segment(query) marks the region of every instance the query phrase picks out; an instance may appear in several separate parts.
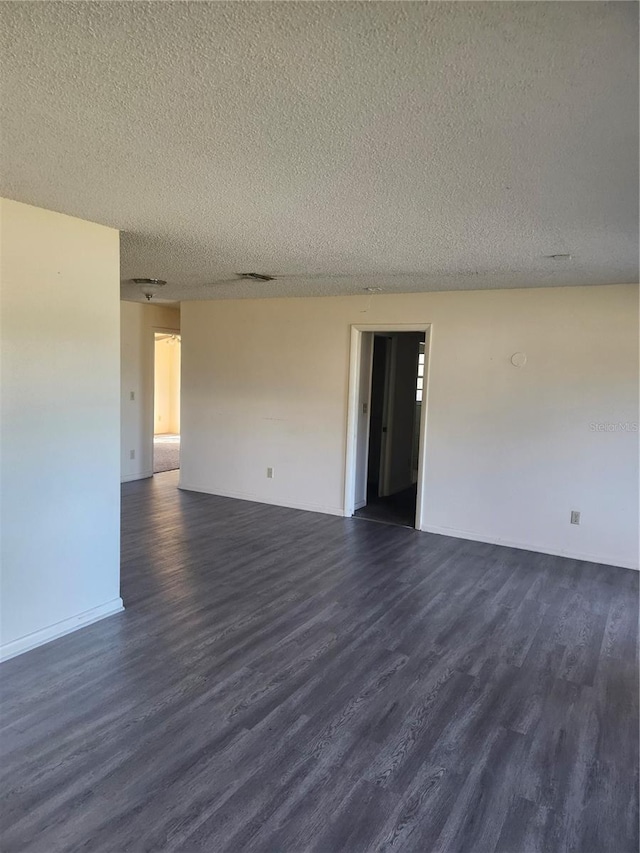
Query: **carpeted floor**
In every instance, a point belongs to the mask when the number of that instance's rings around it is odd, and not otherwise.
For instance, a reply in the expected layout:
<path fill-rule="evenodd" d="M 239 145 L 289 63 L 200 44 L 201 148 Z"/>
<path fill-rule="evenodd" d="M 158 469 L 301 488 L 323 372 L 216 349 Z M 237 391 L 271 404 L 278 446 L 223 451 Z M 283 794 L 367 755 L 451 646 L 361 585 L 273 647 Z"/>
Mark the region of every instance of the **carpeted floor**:
<path fill-rule="evenodd" d="M 153 469 L 154 473 L 158 473 L 173 470 L 179 468 L 180 448 L 180 435 L 172 434 L 154 435 L 154 460 Z"/>

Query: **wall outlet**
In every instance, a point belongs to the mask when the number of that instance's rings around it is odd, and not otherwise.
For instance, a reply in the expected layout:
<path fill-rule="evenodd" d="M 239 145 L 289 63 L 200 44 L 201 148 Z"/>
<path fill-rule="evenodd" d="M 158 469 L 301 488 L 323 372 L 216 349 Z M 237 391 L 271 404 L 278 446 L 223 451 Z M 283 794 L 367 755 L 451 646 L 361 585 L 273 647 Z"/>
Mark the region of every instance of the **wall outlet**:
<path fill-rule="evenodd" d="M 571 515 L 570 518 L 571 524 L 579 525 L 580 523 L 580 519 L 581 513 L 578 511 L 573 510 L 575 511 L 571 511 Z"/>
<path fill-rule="evenodd" d="M 130 460 L 134 460 L 135 458 L 135 450 L 131 449 L 133 450 L 130 450 Z"/>
<path fill-rule="evenodd" d="M 130 400 L 133 401 L 135 400 L 135 391 L 130 391 Z"/>
<path fill-rule="evenodd" d="M 274 477 L 274 471 L 273 467 L 267 467 L 267 473 L 266 475 L 268 479 L 273 479 Z"/>

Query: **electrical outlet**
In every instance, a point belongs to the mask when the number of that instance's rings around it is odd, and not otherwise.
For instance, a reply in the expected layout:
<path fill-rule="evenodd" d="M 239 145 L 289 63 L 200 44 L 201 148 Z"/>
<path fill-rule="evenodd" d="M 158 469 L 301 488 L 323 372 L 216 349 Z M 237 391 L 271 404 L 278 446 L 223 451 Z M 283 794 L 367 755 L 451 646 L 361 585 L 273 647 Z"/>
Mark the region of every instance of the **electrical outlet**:
<path fill-rule="evenodd" d="M 581 513 L 578 511 L 573 510 L 572 512 L 571 510 L 571 514 L 570 521 L 571 519 L 571 524 L 579 525 L 580 523 L 580 519 Z"/>
<path fill-rule="evenodd" d="M 130 400 L 133 401 L 135 400 L 135 391 L 130 391 Z"/>
<path fill-rule="evenodd" d="M 135 458 L 135 450 L 131 449 L 133 450 L 130 450 L 130 460 L 134 460 Z"/>
<path fill-rule="evenodd" d="M 273 479 L 274 477 L 274 471 L 273 467 L 267 467 L 267 478 L 269 479 Z"/>

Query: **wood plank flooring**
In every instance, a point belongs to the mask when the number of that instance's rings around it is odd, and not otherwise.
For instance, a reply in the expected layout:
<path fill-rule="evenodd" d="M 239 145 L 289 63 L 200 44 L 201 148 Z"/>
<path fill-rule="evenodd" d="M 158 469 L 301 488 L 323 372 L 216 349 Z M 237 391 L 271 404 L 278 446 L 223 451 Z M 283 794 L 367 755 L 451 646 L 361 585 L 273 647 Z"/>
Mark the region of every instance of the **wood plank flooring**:
<path fill-rule="evenodd" d="M 123 486 L 123 596 L 127 611 L 2 664 L 2 851 L 44 853 L 60 851 L 180 851 L 302 853 L 393 851 L 428 853 L 638 853 L 638 573 L 375 524 L 177 491 L 175 472 Z"/>
<path fill-rule="evenodd" d="M 366 505 L 357 510 L 354 514 L 357 518 L 415 528 L 417 491 L 416 484 L 409 488 L 393 495 L 381 497 L 377 495 L 377 486 L 371 488 L 368 493 Z"/>

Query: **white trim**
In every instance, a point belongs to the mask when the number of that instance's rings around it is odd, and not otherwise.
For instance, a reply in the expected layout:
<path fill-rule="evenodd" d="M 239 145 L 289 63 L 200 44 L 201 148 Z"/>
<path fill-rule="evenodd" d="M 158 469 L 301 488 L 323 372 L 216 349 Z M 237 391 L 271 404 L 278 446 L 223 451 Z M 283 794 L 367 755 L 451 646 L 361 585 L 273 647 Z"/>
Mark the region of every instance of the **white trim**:
<path fill-rule="evenodd" d="M 342 514 L 346 517 L 352 517 L 355 511 L 355 471 L 357 455 L 357 432 L 359 409 L 359 391 L 360 365 L 362 350 L 362 333 L 371 332 L 423 332 L 425 336 L 425 366 L 421 412 L 415 528 L 419 530 L 423 529 L 423 494 L 426 477 L 426 457 L 428 413 L 428 398 L 431 355 L 432 323 L 425 322 L 408 324 L 396 323 L 352 324 L 350 339 L 349 383 L 348 388 L 343 507 Z"/>
<path fill-rule="evenodd" d="M 501 546 L 515 548 L 532 552 L 567 558 L 638 571 L 640 566 L 630 561 L 609 555 L 588 554 L 566 549 L 559 549 L 536 543 L 534 544 L 518 541 L 488 536 L 475 531 L 469 531 L 431 525 L 427 525 L 422 528 L 422 532 L 424 532 Z"/>
<path fill-rule="evenodd" d="M 114 614 L 124 611 L 123 600 L 119 597 L 104 604 L 84 612 L 5 644 L 0 649 L 0 661 L 4 661 L 26 652 Z"/>
<path fill-rule="evenodd" d="M 364 334 L 368 334 L 368 362 L 366 373 L 368 380 L 369 390 L 366 401 L 361 400 L 363 395 L 359 394 L 360 398 L 357 402 L 357 414 L 358 424 L 356 428 L 360 430 L 360 420 L 361 414 L 360 403 L 365 402 L 367 416 L 365 422 L 363 439 L 367 452 L 364 456 L 361 486 L 360 492 L 356 496 L 357 470 L 357 460 L 354 465 L 354 512 L 367 505 L 367 497 L 368 469 L 369 468 L 368 451 L 370 438 L 370 416 L 372 397 L 372 378 L 374 347 L 374 334 L 364 333 L 360 335 L 361 352 L 358 361 L 360 368 L 359 381 L 362 381 L 362 368 L 364 356 Z M 360 445 L 356 441 L 355 449 Z"/>
<path fill-rule="evenodd" d="M 153 471 L 149 470 L 139 473 L 133 474 L 129 474 L 121 476 L 121 483 L 129 482 L 152 477 L 153 475 Z"/>
<path fill-rule="evenodd" d="M 349 395 L 347 399 L 347 444 L 345 456 L 343 512 L 346 518 L 350 518 L 355 511 L 356 469 L 357 451 L 359 403 L 358 396 L 360 381 L 360 360 L 362 356 L 362 330 L 355 326 L 351 326 L 351 345 L 349 349 Z"/>
<path fill-rule="evenodd" d="M 357 432 L 359 401 L 359 376 L 362 347 L 362 337 L 361 330 L 353 324 L 350 331 L 350 350 L 346 437 L 343 509 L 344 517 L 351 517 L 355 510 L 355 471 L 357 455 Z"/>
<path fill-rule="evenodd" d="M 319 513 L 343 517 L 344 513 L 342 507 L 335 507 L 298 502 L 294 503 L 290 502 L 285 502 L 280 498 L 271 500 L 251 493 L 236 492 L 231 490 L 215 490 L 194 485 L 183 483 L 181 480 L 178 485 L 179 490 L 190 491 L 222 497 L 253 502 L 286 508 Z"/>
<path fill-rule="evenodd" d="M 154 334 L 157 333 L 163 334 L 164 333 L 174 334 L 180 336 L 181 336 L 181 332 L 179 328 L 177 329 L 173 327 L 157 326 L 153 325 L 151 329 Z M 154 338 L 155 343 L 155 337 Z"/>

